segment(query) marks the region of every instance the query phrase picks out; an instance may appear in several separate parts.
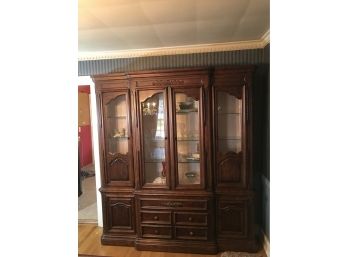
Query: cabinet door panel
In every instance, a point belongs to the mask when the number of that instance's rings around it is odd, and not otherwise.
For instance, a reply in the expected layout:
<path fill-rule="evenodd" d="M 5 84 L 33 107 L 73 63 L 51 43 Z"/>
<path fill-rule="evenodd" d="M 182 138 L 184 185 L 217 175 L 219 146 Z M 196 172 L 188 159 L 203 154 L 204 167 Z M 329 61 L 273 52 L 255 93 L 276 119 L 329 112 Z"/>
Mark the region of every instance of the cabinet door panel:
<path fill-rule="evenodd" d="M 120 198 L 113 197 L 107 198 L 106 205 L 106 211 L 107 219 L 106 217 L 107 225 L 107 231 L 112 232 L 135 233 L 134 214 L 135 216 L 134 207 L 134 198 Z"/>
<path fill-rule="evenodd" d="M 112 92 L 103 94 L 104 122 L 104 134 L 105 150 L 104 148 L 105 161 L 104 165 L 105 171 L 104 179 L 106 184 L 121 186 L 134 186 L 134 175 L 133 177 L 131 134 L 130 126 L 129 95 L 127 91 L 122 92 Z"/>
<path fill-rule="evenodd" d="M 247 237 L 247 219 L 248 215 L 246 202 L 241 201 L 237 201 L 219 200 L 217 208 L 217 223 L 218 235 L 221 235 L 223 237 Z"/>

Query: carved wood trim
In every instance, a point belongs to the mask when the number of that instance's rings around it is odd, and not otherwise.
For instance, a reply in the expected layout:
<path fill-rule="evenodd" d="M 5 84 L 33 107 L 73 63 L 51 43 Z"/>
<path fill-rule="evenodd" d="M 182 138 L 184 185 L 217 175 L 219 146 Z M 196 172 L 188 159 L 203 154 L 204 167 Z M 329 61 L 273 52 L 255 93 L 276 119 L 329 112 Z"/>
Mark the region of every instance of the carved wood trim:
<path fill-rule="evenodd" d="M 110 204 L 110 207 L 122 206 L 127 208 L 131 208 L 131 205 L 130 204 L 126 204 L 122 202 L 116 202 L 118 203 Z"/>
<path fill-rule="evenodd" d="M 117 154 L 116 157 L 117 158 L 115 158 L 111 161 L 109 163 L 110 168 L 113 165 L 118 162 L 122 162 L 123 163 L 127 166 L 128 166 L 128 159 L 127 155 L 119 154 Z"/>
<path fill-rule="evenodd" d="M 180 85 L 184 85 L 185 83 L 185 81 L 183 80 L 173 79 L 170 79 L 166 80 L 156 80 L 152 82 L 152 85 L 155 86 L 163 86 Z"/>

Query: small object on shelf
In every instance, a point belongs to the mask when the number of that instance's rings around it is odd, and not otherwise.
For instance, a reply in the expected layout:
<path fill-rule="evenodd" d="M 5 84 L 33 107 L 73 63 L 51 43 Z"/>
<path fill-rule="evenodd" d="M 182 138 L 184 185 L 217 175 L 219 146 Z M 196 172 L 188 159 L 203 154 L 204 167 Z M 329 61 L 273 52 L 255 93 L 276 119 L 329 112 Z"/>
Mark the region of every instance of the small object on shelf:
<path fill-rule="evenodd" d="M 185 176 L 189 178 L 193 178 L 196 177 L 196 173 L 194 172 L 187 172 L 186 171 Z"/>
<path fill-rule="evenodd" d="M 200 158 L 200 154 L 198 153 L 193 153 L 192 156 L 193 158 L 198 159 Z"/>
<path fill-rule="evenodd" d="M 179 106 L 180 110 L 190 110 L 194 108 L 194 102 L 179 102 Z"/>
<path fill-rule="evenodd" d="M 166 184 L 166 177 L 158 177 L 154 179 L 152 183 L 155 184 Z"/>

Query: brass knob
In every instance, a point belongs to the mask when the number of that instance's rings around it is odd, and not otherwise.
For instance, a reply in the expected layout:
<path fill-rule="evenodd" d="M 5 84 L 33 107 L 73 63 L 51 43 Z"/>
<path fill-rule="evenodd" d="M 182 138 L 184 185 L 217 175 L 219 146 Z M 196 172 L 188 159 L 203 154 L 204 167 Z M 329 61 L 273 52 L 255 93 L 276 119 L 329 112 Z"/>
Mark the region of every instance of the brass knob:
<path fill-rule="evenodd" d="M 158 216 L 154 216 L 153 218 L 154 220 L 158 220 Z"/>
<path fill-rule="evenodd" d="M 191 231 L 189 234 L 191 236 L 195 235 L 193 234 L 195 233 Z"/>
<path fill-rule="evenodd" d="M 189 216 L 188 221 L 192 221 L 192 217 L 190 217 Z"/>
<path fill-rule="evenodd" d="M 158 230 L 154 230 L 154 233 L 157 234 L 160 232 Z"/>

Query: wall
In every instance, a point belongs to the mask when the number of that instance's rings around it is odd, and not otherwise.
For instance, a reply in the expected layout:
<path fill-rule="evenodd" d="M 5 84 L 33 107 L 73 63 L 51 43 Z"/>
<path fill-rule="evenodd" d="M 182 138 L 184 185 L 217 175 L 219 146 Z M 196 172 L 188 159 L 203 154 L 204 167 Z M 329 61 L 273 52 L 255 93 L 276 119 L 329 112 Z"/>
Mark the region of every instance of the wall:
<path fill-rule="evenodd" d="M 224 65 L 245 64 L 261 64 L 264 60 L 264 49 L 251 49 L 249 50 L 230 51 L 222 52 L 200 53 L 192 54 L 157 56 L 134 58 L 128 58 L 104 60 L 79 61 L 78 68 L 79 76 L 102 74 L 117 72 L 123 72 L 158 69 L 185 68 L 183 67 L 214 66 Z"/>

